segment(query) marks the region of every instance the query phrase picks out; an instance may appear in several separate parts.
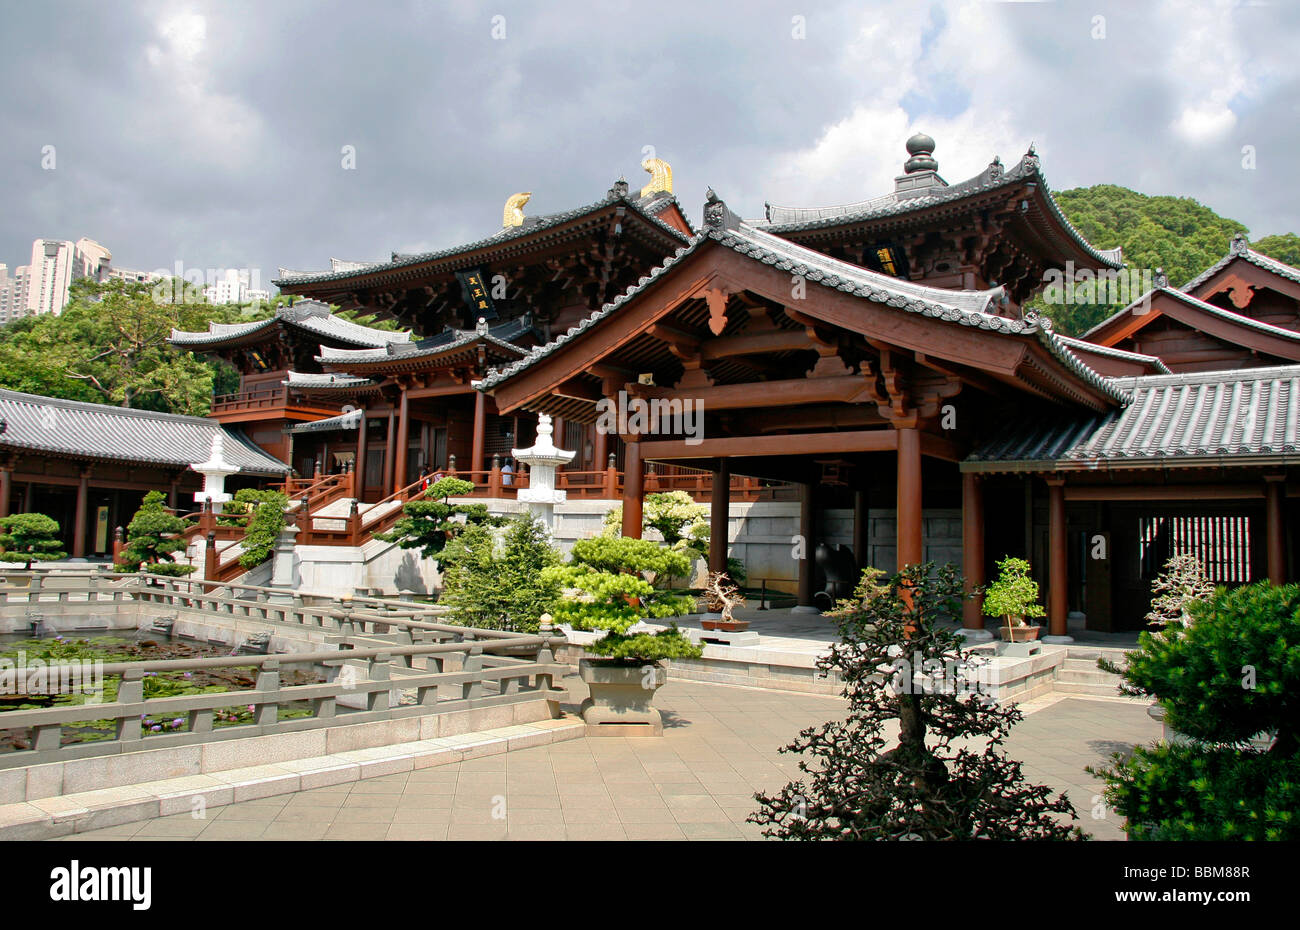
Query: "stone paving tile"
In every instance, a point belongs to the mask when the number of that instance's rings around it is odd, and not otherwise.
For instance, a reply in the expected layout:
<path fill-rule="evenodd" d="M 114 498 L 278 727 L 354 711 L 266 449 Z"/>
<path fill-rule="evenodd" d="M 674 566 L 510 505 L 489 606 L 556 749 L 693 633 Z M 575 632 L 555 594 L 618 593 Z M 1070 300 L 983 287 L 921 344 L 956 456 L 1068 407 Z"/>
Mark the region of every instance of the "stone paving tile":
<path fill-rule="evenodd" d="M 61 838 L 234 840 L 239 839 L 347 840 L 351 839 L 432 840 L 759 840 L 762 827 L 744 822 L 756 807 L 753 791 L 775 791 L 798 774 L 796 758 L 777 752 L 801 729 L 844 714 L 842 700 L 674 680 L 657 698 L 670 721 L 663 740 L 609 738 L 576 739 L 458 763 L 211 809 L 205 821 L 191 821 L 186 814 Z M 1106 763 L 1111 752 L 1155 739 L 1160 733 L 1142 705 L 1072 696 L 1031 709 L 1007 743 L 1008 754 L 1024 762 L 1026 776 L 1070 797 L 1080 816 L 1079 825 L 1099 839 L 1122 838 L 1121 824 L 1112 811 L 1102 820 L 1092 816 L 1100 785 L 1083 767 Z M 571 714 L 583 695 L 581 682 L 569 679 L 574 702 L 566 707 Z"/>

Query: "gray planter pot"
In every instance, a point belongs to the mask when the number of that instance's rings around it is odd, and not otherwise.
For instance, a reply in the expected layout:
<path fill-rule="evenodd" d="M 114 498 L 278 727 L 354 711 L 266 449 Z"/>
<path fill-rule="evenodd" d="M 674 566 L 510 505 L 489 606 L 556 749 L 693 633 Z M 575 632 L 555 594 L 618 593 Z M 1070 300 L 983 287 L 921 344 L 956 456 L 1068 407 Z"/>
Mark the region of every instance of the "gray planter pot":
<path fill-rule="evenodd" d="M 580 710 L 587 727 L 587 736 L 662 736 L 662 719 L 658 710 L 652 706 L 655 692 L 667 682 L 666 669 L 661 662 L 630 665 L 617 660 L 584 658 L 579 661 L 579 675 L 589 689 L 590 695 L 582 704 Z"/>

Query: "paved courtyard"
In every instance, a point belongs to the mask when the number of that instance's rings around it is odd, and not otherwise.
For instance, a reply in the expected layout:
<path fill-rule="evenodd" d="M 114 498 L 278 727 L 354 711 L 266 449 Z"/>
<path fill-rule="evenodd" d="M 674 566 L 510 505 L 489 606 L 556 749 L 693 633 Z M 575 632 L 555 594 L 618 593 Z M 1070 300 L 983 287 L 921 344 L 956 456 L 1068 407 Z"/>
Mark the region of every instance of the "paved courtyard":
<path fill-rule="evenodd" d="M 664 739 L 578 739 L 464 762 L 211 809 L 203 820 L 182 814 L 61 838 L 74 842 L 90 839 L 309 840 L 601 840 L 762 839 L 759 827 L 743 821 L 755 809 L 754 790 L 774 791 L 797 774 L 796 759 L 776 751 L 802 728 L 844 715 L 845 702 L 839 698 L 672 680 L 656 697 L 666 722 Z M 1024 705 L 1027 716 L 1008 742 L 1008 753 L 1024 762 L 1026 777 L 1067 792 L 1080 815 L 1083 828 L 1099 839 L 1123 838 L 1118 819 L 1091 817 L 1099 787 L 1083 766 L 1105 760 L 1111 752 L 1156 739 L 1160 731 L 1141 705 L 1126 700 L 1057 695 Z M 571 692 L 570 714 L 585 694 L 582 683 L 573 676 L 564 682 Z"/>

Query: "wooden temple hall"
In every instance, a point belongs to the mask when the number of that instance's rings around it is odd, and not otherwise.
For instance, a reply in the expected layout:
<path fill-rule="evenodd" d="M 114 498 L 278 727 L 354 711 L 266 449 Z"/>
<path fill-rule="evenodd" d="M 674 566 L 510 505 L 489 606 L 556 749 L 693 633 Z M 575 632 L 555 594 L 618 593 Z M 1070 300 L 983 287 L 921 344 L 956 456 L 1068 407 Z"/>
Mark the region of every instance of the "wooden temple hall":
<path fill-rule="evenodd" d="M 620 180 L 601 201 L 539 218 L 523 215 L 527 193 L 510 198 L 500 232 L 466 246 L 368 264 L 339 262 L 327 273 L 281 273 L 280 288 L 305 298 L 271 320 L 174 335 L 175 344 L 227 357 L 244 375 L 240 394 L 218 399 L 213 414 L 304 475 L 343 471 L 361 503 L 397 499 L 425 469 L 468 474 L 481 495 L 510 496 L 498 466 L 512 447 L 530 445 L 539 413 L 555 419 L 557 445 L 578 452 L 562 488 L 622 501 L 625 535 L 640 535 L 643 496 L 686 475 L 711 503 L 714 527 L 731 524 L 745 489 L 796 495 L 790 558 L 799 558 L 798 603 L 811 609 L 842 561 L 886 569 L 927 560 L 958 561 L 970 586 L 983 584 L 1002 555 L 1027 556 L 1046 592 L 1051 637 L 1140 628 L 1154 576 L 1172 553 L 1194 552 L 1217 583 L 1295 577 L 1294 515 L 1300 418 L 1300 272 L 1233 241 L 1222 261 L 1179 289 L 1157 275 L 1156 287 L 1079 339 L 1063 336 L 1025 304 L 1063 267 L 1114 276 L 1123 256 L 1090 245 L 1060 213 L 1033 149 L 1010 166 L 995 159 L 977 176 L 950 185 L 939 175 L 932 138 L 917 135 L 891 193 L 827 209 L 768 205 L 763 220 L 742 220 L 711 190 L 697 230 L 672 196 L 670 169 L 650 162 L 651 183 L 637 194 Z M 851 546 L 826 546 L 831 513 L 852 515 Z M 396 321 L 401 330 L 374 328 L 341 319 L 330 305 L 362 318 Z M 713 533 L 712 568 L 725 567 L 727 534 Z M 963 624 L 983 629 L 979 603 L 970 602 Z"/>

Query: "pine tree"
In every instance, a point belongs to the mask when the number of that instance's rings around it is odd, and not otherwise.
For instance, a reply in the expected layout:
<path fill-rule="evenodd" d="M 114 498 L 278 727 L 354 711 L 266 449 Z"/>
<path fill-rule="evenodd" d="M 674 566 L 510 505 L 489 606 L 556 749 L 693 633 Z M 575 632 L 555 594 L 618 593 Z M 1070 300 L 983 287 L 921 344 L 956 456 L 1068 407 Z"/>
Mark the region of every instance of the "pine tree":
<path fill-rule="evenodd" d="M 938 623 L 957 614 L 962 600 L 962 579 L 952 566 L 912 565 L 880 585 L 880 571 L 867 569 L 853 599 L 841 602 L 834 616 L 842 638 L 819 663 L 820 670 L 840 674 L 850 706 L 847 719 L 804 730 L 783 752 L 805 754 L 798 767 L 809 777 L 790 783 L 775 795 L 756 794 L 761 807 L 748 820 L 769 826 L 764 835 L 777 838 L 862 840 L 1077 839 L 1085 835 L 1069 823 L 1077 817 L 1065 795 L 1051 796 L 1050 788 L 1025 783 L 1020 765 L 1000 751 L 1011 727 L 1023 717 L 1017 708 L 1000 706 L 979 689 L 979 660 L 964 649 L 956 632 Z M 890 737 L 885 727 L 897 721 L 898 737 Z"/>
<path fill-rule="evenodd" d="M 47 515 L 36 513 L 23 513 L 0 518 L 0 562 L 22 562 L 29 569 L 34 561 L 51 561 L 65 558 L 67 554 L 62 548 L 59 524 Z"/>
<path fill-rule="evenodd" d="M 122 572 L 137 572 L 147 565 L 147 571 L 160 574 L 179 575 L 194 572 L 195 566 L 176 563 L 172 554 L 185 549 L 187 544 L 180 536 L 186 529 L 186 522 L 168 511 L 163 505 L 164 495 L 158 491 L 150 491 L 145 496 L 140 507 L 128 525 L 126 543 L 120 554 L 116 569 Z"/>

